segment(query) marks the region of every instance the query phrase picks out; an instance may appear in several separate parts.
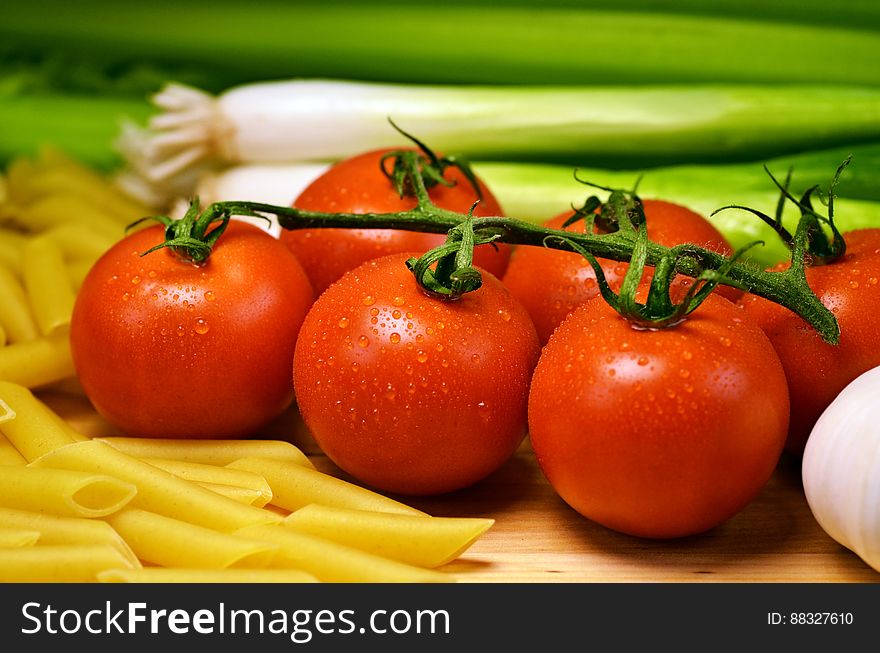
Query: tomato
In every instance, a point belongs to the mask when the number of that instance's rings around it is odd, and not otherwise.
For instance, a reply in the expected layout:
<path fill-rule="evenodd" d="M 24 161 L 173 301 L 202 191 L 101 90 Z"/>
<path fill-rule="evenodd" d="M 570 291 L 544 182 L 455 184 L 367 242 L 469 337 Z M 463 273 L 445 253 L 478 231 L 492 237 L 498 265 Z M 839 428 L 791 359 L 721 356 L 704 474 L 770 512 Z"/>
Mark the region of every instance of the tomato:
<path fill-rule="evenodd" d="M 773 343 L 785 369 L 791 395 L 791 424 L 786 449 L 797 455 L 802 454 L 809 434 L 821 414 L 845 386 L 867 370 L 880 365 L 880 326 L 877 322 L 877 310 L 880 303 L 880 229 L 865 229 L 844 234 L 847 247 L 845 255 L 834 263 L 806 268 L 807 283 L 824 305 L 834 313 L 841 330 L 839 345 L 831 345 L 824 342 L 817 332 L 798 316 L 779 305 L 753 295 L 747 295 L 740 300 L 747 313 L 755 319 Z M 787 264 L 776 267 L 783 270 Z"/>
<path fill-rule="evenodd" d="M 493 275 L 483 272 L 483 286 L 453 302 L 426 296 L 404 264 L 410 253 L 374 259 L 348 273 L 321 294 L 306 318 L 295 350 L 294 383 L 301 415 L 320 447 L 338 466 L 361 481 L 380 490 L 411 495 L 438 494 L 474 484 L 503 464 L 520 444 L 526 431 L 527 396 L 531 374 L 539 354 L 539 341 L 527 313 Z"/>
<path fill-rule="evenodd" d="M 534 321 L 542 343 L 546 343 L 553 331 L 575 307 L 598 296 L 599 291 L 594 272 L 588 261 L 577 253 L 534 247 L 517 247 L 502 280 L 526 308 Z M 720 232 L 705 218 L 685 207 L 665 201 L 648 199 L 643 201 L 649 238 L 665 247 L 685 243 L 693 243 L 726 255 L 732 254 L 732 248 Z M 627 264 L 598 258 L 610 286 L 615 290 L 619 289 L 628 268 Z M 559 229 L 572 214 L 568 211 L 544 223 L 546 227 Z M 727 287 L 718 289 L 725 296 L 735 301 L 741 294 L 739 290 Z M 583 233 L 586 223 L 579 221 L 565 230 Z"/>
<path fill-rule="evenodd" d="M 785 441 L 789 407 L 786 383 L 781 364 L 766 336 L 740 309 L 723 297 L 712 295 L 683 322 L 672 328 L 653 330 L 635 328 L 602 300 L 587 302 L 573 311 L 548 340 L 534 374 L 529 401 L 530 439 L 541 468 L 556 492 L 579 513 L 607 527 L 635 536 L 669 538 L 704 532 L 734 515 L 756 496 L 774 470 Z"/>
<path fill-rule="evenodd" d="M 162 226 L 151 227 L 128 236 L 103 255 L 88 274 L 77 297 L 71 324 L 71 345 L 76 371 L 87 395 L 99 413 L 129 435 L 186 438 L 222 438 L 248 435 L 282 412 L 294 398 L 290 376 L 295 340 L 314 295 L 300 263 L 281 243 L 253 225 L 232 221 L 203 266 L 183 261 L 168 248 L 141 257 L 142 253 L 164 240 Z"/>
<path fill-rule="evenodd" d="M 424 252 L 443 243 L 446 235 L 395 230 L 361 229 L 285 230 L 280 237 L 302 263 L 318 295 L 346 272 L 371 259 L 398 252 Z M 408 210 L 416 206 L 415 197 L 401 197 L 380 168 L 381 157 L 390 150 L 378 150 L 362 154 L 338 163 L 304 189 L 293 204 L 295 208 L 336 213 L 387 213 Z M 428 189 L 432 202 L 440 207 L 466 214 L 478 197 L 470 183 L 459 169 L 452 167 L 446 169 L 445 178 L 455 184 L 450 187 L 440 184 Z M 510 247 L 504 244 L 476 247 L 474 263 L 499 277 L 505 272 L 510 255 Z M 474 212 L 474 216 L 501 216 L 502 209 L 488 188 L 479 181 L 482 198 Z M 390 168 L 390 159 L 385 165 Z"/>

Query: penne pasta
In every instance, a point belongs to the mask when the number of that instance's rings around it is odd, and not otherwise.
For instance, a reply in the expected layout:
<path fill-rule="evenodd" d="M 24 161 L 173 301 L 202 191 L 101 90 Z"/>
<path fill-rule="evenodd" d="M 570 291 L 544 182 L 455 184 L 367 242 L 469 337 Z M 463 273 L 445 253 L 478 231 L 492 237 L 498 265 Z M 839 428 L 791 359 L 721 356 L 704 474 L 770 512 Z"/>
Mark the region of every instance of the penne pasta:
<path fill-rule="evenodd" d="M 119 220 L 81 196 L 69 193 L 42 196 L 21 209 L 20 215 L 16 220 L 20 226 L 33 232 L 42 232 L 61 224 L 72 224 L 98 232 L 108 238 L 118 238 L 123 235 L 124 229 Z"/>
<path fill-rule="evenodd" d="M 55 449 L 72 443 L 71 429 L 52 411 L 33 395 L 30 390 L 18 384 L 0 380 L 0 431 L 29 463 Z"/>
<path fill-rule="evenodd" d="M 317 471 L 287 462 L 260 457 L 250 457 L 231 462 L 228 467 L 254 472 L 264 477 L 268 482 L 273 494 L 272 504 L 293 511 L 313 503 L 346 508 L 422 516 L 427 516 L 423 512 L 399 502 L 351 483 Z"/>
<path fill-rule="evenodd" d="M 34 582 L 93 582 L 97 580 L 97 574 L 103 570 L 132 567 L 131 562 L 116 548 L 111 545 L 91 545 L 38 546 L 25 548 L 7 549 L 0 549 L 0 581 L 25 583 Z"/>
<path fill-rule="evenodd" d="M 75 376 L 75 373 L 68 335 L 63 333 L 50 336 L 37 337 L 27 341 L 14 343 L 0 349 L 0 380 L 9 381 L 30 388 L 37 388 Z"/>
<path fill-rule="evenodd" d="M 216 584 L 245 583 L 311 583 L 318 582 L 315 577 L 305 572 L 294 570 L 270 569 L 230 569 L 214 570 L 151 567 L 140 569 L 115 569 L 99 572 L 97 581 L 108 583 L 212 583 Z"/>
<path fill-rule="evenodd" d="M 93 261 L 89 260 L 74 260 L 67 262 L 67 268 L 68 278 L 71 285 L 75 292 L 78 292 L 81 287 L 83 282 L 93 266 Z"/>
<path fill-rule="evenodd" d="M 0 466 L 11 465 L 25 466 L 27 462 L 24 458 L 5 436 L 0 431 Z"/>
<path fill-rule="evenodd" d="M 264 568 L 270 563 L 278 547 L 272 544 L 259 543 L 245 538 L 217 531 L 135 508 L 126 508 L 106 518 L 111 527 L 126 541 L 140 560 L 167 567 L 218 569 L 231 567 L 254 568 Z"/>
<path fill-rule="evenodd" d="M 104 474 L 59 469 L 7 466 L 0 475 L 0 506 L 35 512 L 41 512 L 70 517 L 103 517 L 120 509 L 132 500 L 138 489 L 133 485 Z"/>
<path fill-rule="evenodd" d="M 118 240 L 110 237 L 103 233 L 76 224 L 64 223 L 52 227 L 43 232 L 40 236 L 51 241 L 62 253 L 67 261 L 78 259 L 94 262 Z M 125 234 L 121 228 L 118 233 L 120 238 Z"/>
<path fill-rule="evenodd" d="M 21 255 L 27 236 L 7 229 L 0 228 L 0 266 L 5 266 L 8 270 L 16 275 L 20 274 L 21 266 Z"/>
<path fill-rule="evenodd" d="M 103 521 L 95 519 L 59 517 L 47 514 L 0 507 L 0 528 L 37 531 L 40 535 L 39 545 L 95 545 L 102 544 L 112 546 L 118 549 L 131 565 L 138 567 L 140 563 L 128 545 L 110 525 Z"/>
<path fill-rule="evenodd" d="M 119 437 L 99 438 L 126 454 L 140 458 L 160 458 L 188 462 L 224 466 L 238 459 L 249 457 L 263 457 L 291 462 L 312 468 L 313 464 L 303 452 L 291 443 L 277 440 L 244 440 L 240 439 L 222 440 L 193 440 Z"/>
<path fill-rule="evenodd" d="M 6 266 L 0 263 L 0 323 L 3 327 L 7 335 L 8 341 L 12 343 L 29 341 L 39 336 L 39 331 L 31 310 L 27 296 L 20 282 Z"/>
<path fill-rule="evenodd" d="M 198 485 L 216 493 L 240 503 L 260 508 L 266 505 L 265 496 L 259 491 L 248 488 L 203 482 L 197 482 Z"/>
<path fill-rule="evenodd" d="M 32 466 L 111 474 L 136 486 L 138 491 L 132 502 L 132 506 L 191 523 L 226 532 L 248 525 L 280 522 L 281 517 L 269 511 L 238 503 L 189 481 L 184 480 L 141 460 L 127 455 L 100 441 L 90 440 L 74 443 L 50 452 L 33 462 Z"/>
<path fill-rule="evenodd" d="M 327 540 L 301 533 L 280 525 L 262 525 L 242 528 L 235 533 L 245 537 L 276 544 L 280 546 L 271 567 L 300 569 L 313 575 L 321 581 L 346 583 L 353 582 L 395 583 L 410 582 L 419 583 L 454 582 L 454 578 L 437 571 L 424 569 L 381 557 Z"/>
<path fill-rule="evenodd" d="M 0 549 L 5 548 L 18 548 L 29 547 L 35 545 L 39 539 L 40 535 L 39 531 L 20 529 L 12 529 L 0 527 Z"/>
<path fill-rule="evenodd" d="M 270 502 L 272 498 L 272 491 L 266 479 L 260 475 L 252 472 L 225 467 L 157 458 L 143 458 L 142 460 L 183 479 L 199 483 L 209 483 L 215 485 L 222 485 L 231 486 L 257 491 L 259 495 L 260 507 Z"/>
<path fill-rule="evenodd" d="M 425 517 L 345 509 L 312 504 L 290 514 L 283 522 L 285 526 L 297 531 L 330 540 L 381 556 L 417 566 L 433 568 L 448 563 L 459 556 L 495 522 L 490 519 Z"/>
<path fill-rule="evenodd" d="M 46 336 L 68 332 L 75 299 L 75 295 L 69 280 L 62 252 L 54 242 L 45 236 L 31 238 L 25 246 L 22 264 L 22 278 L 40 332 Z"/>

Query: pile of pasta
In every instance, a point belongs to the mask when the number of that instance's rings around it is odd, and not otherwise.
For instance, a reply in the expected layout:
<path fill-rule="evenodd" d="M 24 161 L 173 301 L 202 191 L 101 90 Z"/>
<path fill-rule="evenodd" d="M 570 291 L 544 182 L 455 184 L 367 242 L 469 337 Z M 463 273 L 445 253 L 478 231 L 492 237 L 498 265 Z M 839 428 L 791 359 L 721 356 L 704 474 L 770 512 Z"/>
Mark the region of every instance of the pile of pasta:
<path fill-rule="evenodd" d="M 275 440 L 156 440 L 118 437 L 90 438 L 76 430 L 33 394 L 32 390 L 78 391 L 68 342 L 69 324 L 77 289 L 95 260 L 125 233 L 125 226 L 149 212 L 118 192 L 107 178 L 49 149 L 35 159 L 16 160 L 0 180 L 0 582 L 449 582 L 454 576 L 436 569 L 458 557 L 494 523 L 489 519 L 432 517 L 411 507 L 316 470 L 306 455 L 291 443 Z"/>
<path fill-rule="evenodd" d="M 0 581 L 14 582 L 451 582 L 455 576 L 435 569 L 457 558 L 493 524 L 492 519 L 434 517 L 394 500 L 316 470 L 306 455 L 291 443 L 274 440 L 166 440 L 117 437 L 89 438 L 75 430 L 22 385 L 0 381 Z"/>
<path fill-rule="evenodd" d="M 149 210 L 120 193 L 110 179 L 48 148 L 35 159 L 21 158 L 11 163 L 0 180 L 0 379 L 13 381 L 31 388 L 42 387 L 71 378 L 74 373 L 67 336 L 76 292 L 89 269 L 97 258 L 124 235 L 126 226 L 147 214 Z"/>

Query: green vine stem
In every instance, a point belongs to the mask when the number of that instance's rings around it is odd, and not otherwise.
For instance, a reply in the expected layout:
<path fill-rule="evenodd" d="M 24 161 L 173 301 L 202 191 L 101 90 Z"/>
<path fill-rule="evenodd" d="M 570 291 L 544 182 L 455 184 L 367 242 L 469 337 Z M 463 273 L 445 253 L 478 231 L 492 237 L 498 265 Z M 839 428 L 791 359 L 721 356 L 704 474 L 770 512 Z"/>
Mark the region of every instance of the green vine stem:
<path fill-rule="evenodd" d="M 431 201 L 420 168 L 424 163 L 420 152 L 407 150 L 397 152 L 398 162 L 407 172 L 410 183 L 408 189 L 418 201 L 414 208 L 394 213 L 327 213 L 255 202 L 235 201 L 220 202 L 210 205 L 199 220 L 211 223 L 221 216 L 244 215 L 275 215 L 282 229 L 353 228 L 399 229 L 433 233 L 448 233 L 467 219 L 467 215 L 437 207 Z M 698 279 L 707 271 L 723 271 L 719 283 L 741 288 L 786 307 L 803 318 L 829 343 L 837 344 L 840 334 L 837 320 L 809 288 L 803 274 L 803 249 L 799 246 L 793 254 L 793 265 L 786 271 L 768 272 L 755 266 L 697 246 L 688 246 L 685 251 L 675 252 L 674 259 L 674 272 Z M 491 240 L 517 245 L 527 245 L 571 250 L 571 242 L 594 256 L 625 262 L 630 262 L 637 247 L 638 229 L 629 228 L 602 234 L 574 232 L 552 229 L 514 218 L 494 216 L 490 217 L 473 217 L 471 224 L 476 238 L 484 242 Z M 647 240 L 642 245 L 645 265 L 656 266 L 670 259 L 672 249 Z"/>

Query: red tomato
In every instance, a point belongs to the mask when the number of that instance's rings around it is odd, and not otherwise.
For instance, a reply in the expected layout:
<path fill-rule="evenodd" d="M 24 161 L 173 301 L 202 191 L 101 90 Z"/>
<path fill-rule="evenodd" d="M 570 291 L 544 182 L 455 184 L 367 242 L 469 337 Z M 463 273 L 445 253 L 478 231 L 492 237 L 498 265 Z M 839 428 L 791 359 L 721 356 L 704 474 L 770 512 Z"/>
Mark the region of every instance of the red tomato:
<path fill-rule="evenodd" d="M 496 278 L 485 272 L 483 287 L 452 302 L 426 296 L 404 264 L 409 255 L 398 254 L 373 260 L 350 272 L 324 292 L 307 316 L 295 351 L 294 376 L 297 402 L 305 422 L 323 451 L 341 468 L 365 483 L 385 491 L 415 495 L 437 494 L 469 486 L 497 469 L 515 450 L 526 432 L 526 407 L 530 376 L 539 355 L 539 342 L 527 313 Z"/>
<path fill-rule="evenodd" d="M 75 366 L 84 390 L 100 414 L 128 434 L 155 437 L 196 438 L 222 438 L 248 435 L 282 412 L 293 400 L 290 372 L 296 336 L 313 299 L 312 290 L 299 262 L 281 243 L 253 225 L 232 221 L 204 265 L 198 266 L 183 261 L 167 248 L 142 257 L 141 253 L 163 241 L 163 227 L 156 226 L 132 234 L 107 251 L 88 274 L 77 297 L 71 324 L 71 345 Z"/>
<path fill-rule="evenodd" d="M 575 307 L 600 295 L 593 269 L 585 258 L 576 253 L 537 247 L 520 247 L 514 252 L 503 281 L 526 308 L 533 320 L 542 343 L 546 343 L 553 331 Z M 720 232 L 707 220 L 698 214 L 680 205 L 658 200 L 643 200 L 649 239 L 667 247 L 685 243 L 697 244 L 714 251 L 728 255 L 732 253 L 732 248 Z M 628 268 L 627 264 L 605 259 L 598 259 L 612 289 L 618 290 Z M 544 223 L 546 227 L 561 229 L 563 224 L 572 214 L 568 211 Z M 735 301 L 742 293 L 736 289 L 722 286 L 718 292 Z M 584 233 L 585 223 L 581 220 L 566 230 Z"/>
<path fill-rule="evenodd" d="M 302 263 L 318 295 L 346 272 L 369 260 L 393 253 L 408 252 L 422 253 L 443 243 L 445 235 L 396 230 L 358 229 L 285 230 L 280 237 Z M 356 156 L 336 164 L 306 188 L 294 202 L 294 207 L 309 210 L 343 213 L 397 212 L 411 209 L 417 205 L 414 197 L 401 198 L 380 169 L 380 159 L 388 150 L 378 150 Z M 438 184 L 428 191 L 434 205 L 466 214 L 478 197 L 471 184 L 458 168 L 447 168 L 445 178 L 456 183 L 450 187 Z M 479 246 L 475 251 L 474 263 L 499 277 L 504 274 L 510 255 L 510 247 L 505 244 Z M 502 209 L 487 187 L 480 182 L 482 200 L 474 212 L 475 216 L 501 216 Z"/>
<path fill-rule="evenodd" d="M 806 272 L 808 284 L 824 305 L 834 313 L 841 329 L 840 342 L 837 346 L 825 343 L 816 331 L 798 316 L 779 305 L 753 295 L 747 295 L 740 300 L 748 314 L 757 321 L 775 347 L 785 370 L 791 394 L 791 423 L 786 449 L 797 455 L 802 454 L 809 434 L 821 414 L 846 385 L 866 371 L 880 365 L 880 326 L 876 321 L 880 298 L 880 229 L 864 229 L 844 234 L 847 245 L 845 256 L 829 265 L 809 267 Z M 786 264 L 776 269 L 784 269 Z"/>
<path fill-rule="evenodd" d="M 532 444 L 541 468 L 558 494 L 579 513 L 607 527 L 632 535 L 655 538 L 679 537 L 708 530 L 734 515 L 756 496 L 773 472 L 785 440 L 789 407 L 784 372 L 772 346 L 757 325 L 727 299 L 712 295 L 682 323 L 672 328 L 656 330 L 636 329 L 603 301 L 587 302 L 576 309 L 553 334 L 542 353 L 533 378 L 529 403 L 529 424 Z"/>

